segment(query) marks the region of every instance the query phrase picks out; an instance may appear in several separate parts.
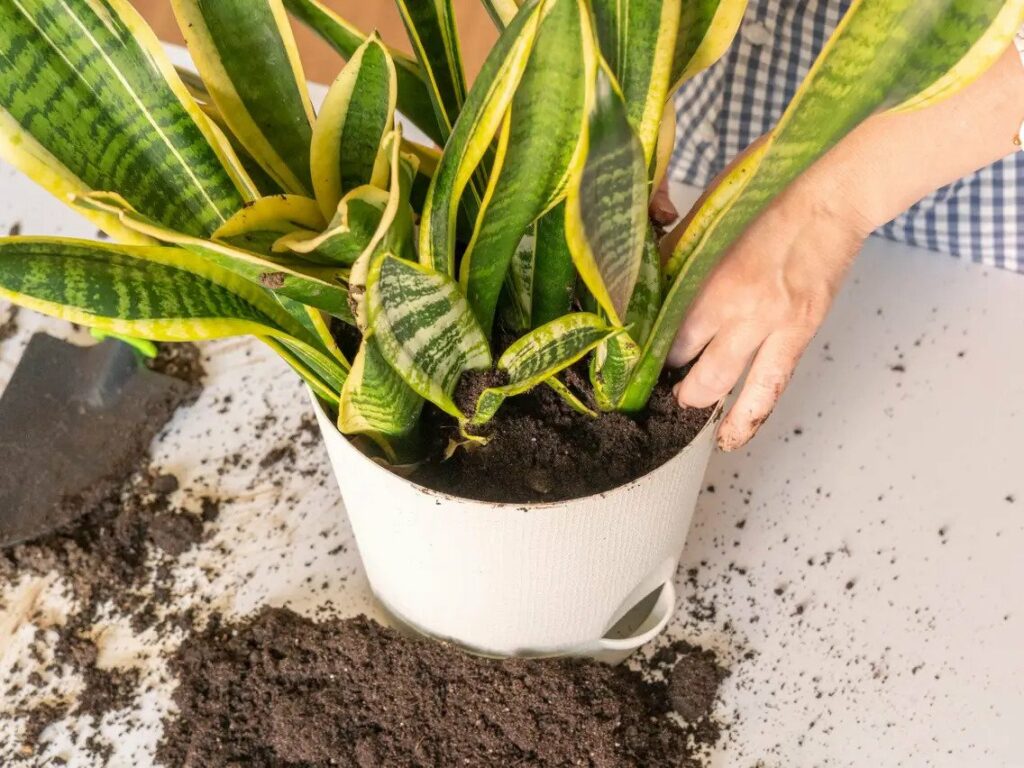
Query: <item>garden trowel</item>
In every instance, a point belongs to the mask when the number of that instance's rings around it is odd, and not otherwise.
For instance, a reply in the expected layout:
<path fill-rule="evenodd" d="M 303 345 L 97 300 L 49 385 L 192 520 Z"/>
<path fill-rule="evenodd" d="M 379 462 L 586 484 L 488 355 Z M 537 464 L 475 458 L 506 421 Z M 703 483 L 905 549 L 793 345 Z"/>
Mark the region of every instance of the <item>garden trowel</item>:
<path fill-rule="evenodd" d="M 110 340 L 92 347 L 77 347 L 44 334 L 34 335 L 0 400 L 0 549 L 67 526 L 101 500 L 133 470 L 151 442 L 192 390 L 188 383 L 147 370 L 136 351 L 123 342 Z"/>

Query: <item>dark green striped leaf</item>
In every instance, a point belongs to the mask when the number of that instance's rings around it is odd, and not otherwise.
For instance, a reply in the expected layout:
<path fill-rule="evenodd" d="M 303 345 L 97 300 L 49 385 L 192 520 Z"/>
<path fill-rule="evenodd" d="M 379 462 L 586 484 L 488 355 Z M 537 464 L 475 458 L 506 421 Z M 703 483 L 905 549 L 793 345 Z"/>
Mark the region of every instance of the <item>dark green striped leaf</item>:
<path fill-rule="evenodd" d="M 434 141 L 443 146 L 447 134 L 442 131 L 435 116 L 428 82 L 426 76 L 415 60 L 393 49 L 388 50 L 396 65 L 398 94 L 397 101 L 399 110 Z M 305 24 L 348 60 L 368 37 L 317 0 L 284 0 L 284 4 L 290 14 Z"/>
<path fill-rule="evenodd" d="M 596 63 L 586 5 L 578 0 L 554 0 L 548 4 L 529 59 L 507 114 L 491 179 L 473 236 L 462 259 L 460 281 L 482 327 L 489 332 L 509 265 L 521 241 L 535 220 L 563 194 L 573 158 L 579 150 L 588 84 L 593 79 Z"/>
<path fill-rule="evenodd" d="M 308 166 L 313 114 L 293 34 L 280 0 L 170 0 L 187 44 L 212 100 L 232 133 L 267 173 L 286 191 L 307 196 L 313 195 Z"/>
<path fill-rule="evenodd" d="M 192 235 L 207 236 L 243 205 L 239 188 L 249 192 L 248 182 L 232 170 L 239 162 L 225 149 L 175 73 L 154 35 L 124 0 L 23 0 L 0 2 L 0 154 L 61 199 L 93 190 L 116 189 L 143 214 L 169 227 Z"/>
<path fill-rule="evenodd" d="M 454 13 L 449 0 L 395 0 L 400 12 L 415 54 L 426 77 L 436 117 L 446 140 L 464 104 L 466 95 L 466 81 L 462 63 Z"/>
<path fill-rule="evenodd" d="M 594 395 L 600 409 L 606 411 L 618 410 L 632 373 L 640 357 L 641 348 L 630 336 L 627 332 L 623 331 L 613 336 L 599 346 L 590 363 L 590 377 Z"/>
<path fill-rule="evenodd" d="M 424 402 L 423 398 L 410 388 L 382 356 L 375 338 L 362 342 L 340 398 L 338 429 L 346 434 L 363 434 L 369 436 L 384 449 L 392 462 L 409 456 L 400 456 L 403 439 L 413 434 Z"/>
<path fill-rule="evenodd" d="M 89 241 L 52 238 L 17 238 L 0 240 L 0 296 L 43 313 L 104 330 L 159 341 L 183 341 L 252 333 L 259 335 L 283 334 L 290 323 L 282 310 L 274 311 L 272 298 L 257 299 L 257 291 L 242 289 L 244 284 L 216 267 L 203 268 L 188 252 L 177 248 L 124 246 Z"/>
<path fill-rule="evenodd" d="M 647 174 L 643 148 L 629 122 L 622 99 L 610 75 L 602 67 L 598 72 L 594 106 L 589 117 L 585 162 L 569 192 L 567 203 L 566 236 L 579 276 L 615 325 L 622 325 L 640 271 L 647 223 Z"/>
<path fill-rule="evenodd" d="M 530 234 L 523 238 L 510 263 L 499 305 L 503 324 L 509 330 L 521 333 L 529 330 L 532 326 L 532 315 L 535 266 L 535 234 Z"/>
<path fill-rule="evenodd" d="M 601 317 L 588 313 L 577 313 L 567 315 L 533 330 L 516 341 L 504 352 L 496 367 L 508 374 L 509 383 L 503 386 L 487 388 L 479 397 L 471 423 L 477 425 L 485 423 L 492 418 L 506 398 L 525 392 L 554 377 L 559 372 L 575 363 L 617 331 L 609 326 Z"/>
<path fill-rule="evenodd" d="M 501 37 L 486 60 L 447 143 L 424 206 L 420 229 L 420 258 L 422 263 L 448 275 L 455 275 L 455 234 L 460 201 L 469 218 L 475 221 L 480 205 L 472 186 L 467 187 L 478 164 L 487 152 L 500 125 L 522 75 L 536 32 L 540 6 L 539 0 L 528 0 L 519 14 Z M 468 196 L 463 200 L 464 190 Z"/>
<path fill-rule="evenodd" d="M 347 192 L 367 184 L 383 187 L 387 185 L 388 161 L 383 145 L 385 136 L 392 130 L 396 100 L 396 72 L 394 63 L 378 37 L 374 34 L 355 52 L 329 90 L 315 125 L 311 154 L 313 184 L 318 202 L 325 217 L 333 216 L 341 199 Z"/>
<path fill-rule="evenodd" d="M 576 273 L 565 232 L 566 210 L 564 201 L 538 220 L 535 248 L 531 326 L 536 327 L 552 321 L 568 313 L 571 309 L 576 281 Z"/>
<path fill-rule="evenodd" d="M 591 0 L 595 22 L 595 29 L 602 53 L 621 87 L 628 116 L 642 143 L 648 163 L 652 157 L 666 100 L 669 95 L 670 79 L 680 23 L 680 0 Z"/>
<path fill-rule="evenodd" d="M 76 208 L 98 211 L 116 217 L 125 229 L 144 235 L 153 240 L 179 245 L 201 256 L 204 260 L 229 271 L 255 285 L 343 319 L 351 316 L 348 304 L 348 292 L 341 281 L 344 273 L 336 268 L 318 268 L 272 261 L 251 252 L 221 243 L 193 237 L 163 227 L 137 213 L 119 196 L 108 193 L 95 193 L 72 201 Z"/>
<path fill-rule="evenodd" d="M 661 256 L 656 235 L 652 227 L 648 224 L 640 271 L 627 312 L 626 319 L 630 337 L 640 344 L 645 344 L 661 307 L 662 295 Z"/>
<path fill-rule="evenodd" d="M 386 253 L 372 265 L 367 286 L 367 298 L 371 334 L 377 341 L 382 355 L 413 390 L 457 419 L 463 416 L 450 397 L 458 380 L 464 371 L 488 368 L 491 362 L 489 345 L 458 285 L 446 275 Z"/>

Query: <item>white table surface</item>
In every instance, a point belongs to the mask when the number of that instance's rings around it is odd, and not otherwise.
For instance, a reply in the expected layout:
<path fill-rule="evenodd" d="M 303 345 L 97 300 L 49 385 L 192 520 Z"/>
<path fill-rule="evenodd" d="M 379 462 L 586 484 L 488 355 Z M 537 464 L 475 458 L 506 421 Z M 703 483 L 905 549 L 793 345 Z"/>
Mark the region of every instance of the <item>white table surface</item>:
<path fill-rule="evenodd" d="M 872 239 L 777 410 L 748 450 L 713 457 L 693 528 L 679 573 L 680 609 L 668 633 L 715 648 L 733 665 L 717 715 L 730 729 L 709 764 L 715 768 L 846 766 L 1024 767 L 1024 475 L 1019 438 L 1024 432 L 1024 278 Z M 310 613 L 330 600 L 342 616 L 365 611 L 377 616 L 322 446 L 300 451 L 297 473 L 281 489 L 262 483 L 255 465 L 213 478 L 203 465 L 241 449 L 256 463 L 310 411 L 301 386 L 271 354 L 252 342 L 229 340 L 205 346 L 210 381 L 199 403 L 178 413 L 169 435 L 155 447 L 156 463 L 181 477 L 183 504 L 210 492 L 226 500 L 214 537 L 179 560 L 176 598 L 183 607 L 211 600 L 213 609 L 240 616 L 262 604 L 285 605 Z M 148 766 L 172 685 L 160 655 L 181 639 L 136 636 L 113 611 L 96 630 L 101 665 L 135 665 L 157 686 L 134 703 L 152 725 L 126 734 L 116 715 L 90 725 L 117 742 L 109 766 Z M 57 624 L 68 605 L 63 586 L 52 579 L 30 579 L 8 587 L 0 597 L 0 690 L 19 679 L 12 671 L 35 627 Z M 17 220 L 25 233 L 92 236 L 95 230 L 6 167 L 0 167 L 0 234 Z M 62 723 L 45 732 L 45 752 L 27 760 L 10 750 L 21 724 L 10 715 L 16 702 L 0 702 L 0 764 L 31 767 L 59 755 L 74 765 L 91 765 Z M 4 386 L 32 329 L 68 330 L 62 326 L 22 313 L 22 333 L 0 346 L 0 390 Z M 273 410 L 281 422 L 257 439 L 253 425 Z M 50 692 L 74 690 L 79 684 L 71 674 L 50 682 Z M 222 398 L 229 393 L 236 401 L 222 414 Z M 47 692 L 32 691 L 26 700 L 44 700 Z"/>

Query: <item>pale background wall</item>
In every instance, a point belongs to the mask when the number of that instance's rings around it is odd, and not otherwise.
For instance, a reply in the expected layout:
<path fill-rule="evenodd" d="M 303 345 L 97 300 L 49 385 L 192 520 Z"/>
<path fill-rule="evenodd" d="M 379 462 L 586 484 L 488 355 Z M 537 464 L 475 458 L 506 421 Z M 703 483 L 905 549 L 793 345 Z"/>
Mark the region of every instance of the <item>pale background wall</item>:
<path fill-rule="evenodd" d="M 392 0 L 323 0 L 327 5 L 364 31 L 378 29 L 385 41 L 408 51 L 404 28 Z M 494 28 L 479 0 L 454 0 L 462 43 L 462 51 L 469 73 L 475 74 L 495 39 Z M 342 64 L 340 57 L 300 25 L 295 25 L 299 48 L 303 55 L 307 76 L 316 82 L 329 83 L 334 79 Z M 146 18 L 163 40 L 181 42 L 169 0 L 131 0 Z"/>

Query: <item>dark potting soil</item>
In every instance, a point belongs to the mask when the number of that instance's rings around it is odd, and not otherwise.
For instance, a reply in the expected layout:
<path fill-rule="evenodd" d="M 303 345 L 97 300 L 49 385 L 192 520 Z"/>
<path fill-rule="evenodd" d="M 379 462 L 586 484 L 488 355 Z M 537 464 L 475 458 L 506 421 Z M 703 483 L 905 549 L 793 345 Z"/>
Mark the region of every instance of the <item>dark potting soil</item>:
<path fill-rule="evenodd" d="M 22 740 L 24 753 L 31 754 L 40 733 L 50 724 L 68 714 L 91 714 L 96 716 L 128 706 L 138 689 L 138 672 L 128 669 L 102 669 L 96 666 L 97 649 L 88 634 L 108 602 L 131 618 L 134 631 L 141 632 L 157 622 L 157 606 L 170 600 L 172 558 L 201 540 L 204 521 L 193 512 L 176 508 L 171 499 L 179 484 L 174 475 L 158 474 L 149 468 L 148 443 L 125 433 L 124 440 L 137 448 L 125 462 L 121 478 L 102 478 L 95 492 L 89 489 L 79 497 L 80 507 L 65 526 L 31 541 L 0 550 L 0 585 L 13 583 L 26 575 L 57 574 L 68 586 L 75 601 L 74 608 L 63 625 L 52 628 L 58 635 L 50 671 L 55 674 L 68 667 L 83 678 L 84 688 L 74 699 L 49 701 L 24 713 L 29 724 Z M 187 376 L 186 382 L 195 385 L 201 377 L 198 350 L 191 345 L 176 345 L 178 352 L 162 359 L 181 362 L 163 368 Z M 110 747 L 98 743 L 86 746 L 100 759 Z M 206 512 L 217 505 L 211 500 L 202 501 L 203 517 L 214 517 Z M 173 617 L 174 626 L 189 625 L 189 615 Z M 142 432 L 152 430 L 150 425 L 140 423 L 134 428 Z M 139 589 L 152 582 L 151 592 Z"/>
<path fill-rule="evenodd" d="M 202 364 L 200 350 L 196 345 L 185 343 L 159 344 L 157 357 L 147 361 L 148 367 L 152 370 L 188 383 L 193 387 L 192 403 L 197 398 L 206 375 Z"/>
<path fill-rule="evenodd" d="M 685 727 L 672 717 L 672 689 L 664 683 L 651 683 L 630 669 L 569 660 L 486 660 L 430 640 L 404 637 L 363 617 L 317 623 L 285 609 L 265 609 L 239 626 L 211 626 L 184 642 L 171 665 L 181 683 L 174 696 L 179 712 L 167 722 L 157 758 L 169 766 L 216 768 L 223 766 L 355 766 L 359 768 L 449 766 L 600 766 L 604 768 L 695 768 L 696 754 L 718 737 L 718 728 L 706 728 L 713 700 L 700 684 L 700 696 L 683 696 L 689 719 Z M 697 667 L 671 673 L 681 679 L 707 679 L 705 657 L 685 654 L 678 665 Z"/>
<path fill-rule="evenodd" d="M 582 497 L 611 490 L 653 471 L 684 449 L 706 424 L 714 409 L 681 409 L 670 391 L 686 371 L 666 371 L 656 387 L 646 410 L 639 414 L 601 413 L 596 418 L 574 411 L 552 389 L 543 386 L 506 400 L 496 415 L 480 433 L 488 438 L 486 446 L 466 446 L 448 457 L 451 440 L 463 441 L 456 421 L 430 404 L 424 408 L 422 430 L 427 447 L 426 459 L 410 479 L 419 484 L 449 494 L 486 501 L 510 503 L 542 503 Z M 461 411 L 471 415 L 482 390 L 507 383 L 501 371 L 469 372 L 460 379 L 454 398 Z M 573 392 L 596 411 L 585 364 L 565 371 L 565 380 Z M 346 354 L 354 355 L 361 338 L 357 329 L 336 319 L 331 324 L 332 336 Z M 511 337 L 495 340 L 495 348 L 501 350 L 515 339 Z"/>
<path fill-rule="evenodd" d="M 5 341 L 16 333 L 19 327 L 18 322 L 18 317 L 20 310 L 17 306 L 12 305 L 7 309 L 7 318 L 0 322 L 0 343 Z"/>
<path fill-rule="evenodd" d="M 714 409 L 681 409 L 671 391 L 680 374 L 666 374 L 657 385 L 646 410 L 640 414 L 602 413 L 596 418 L 574 411 L 550 387 L 540 386 L 525 394 L 508 399 L 482 432 L 489 440 L 484 446 L 468 446 L 445 460 L 449 440 L 459 436 L 454 421 L 432 407 L 425 410 L 428 439 L 432 440 L 428 459 L 411 479 L 425 486 L 454 495 L 488 501 L 514 503 L 551 502 L 605 492 L 647 474 L 678 454 L 704 428 Z M 463 411 L 471 414 L 482 389 L 501 384 L 500 374 L 488 372 L 464 374 L 455 395 L 456 402 Z M 569 381 L 586 400 L 589 386 L 577 371 L 570 371 Z"/>

